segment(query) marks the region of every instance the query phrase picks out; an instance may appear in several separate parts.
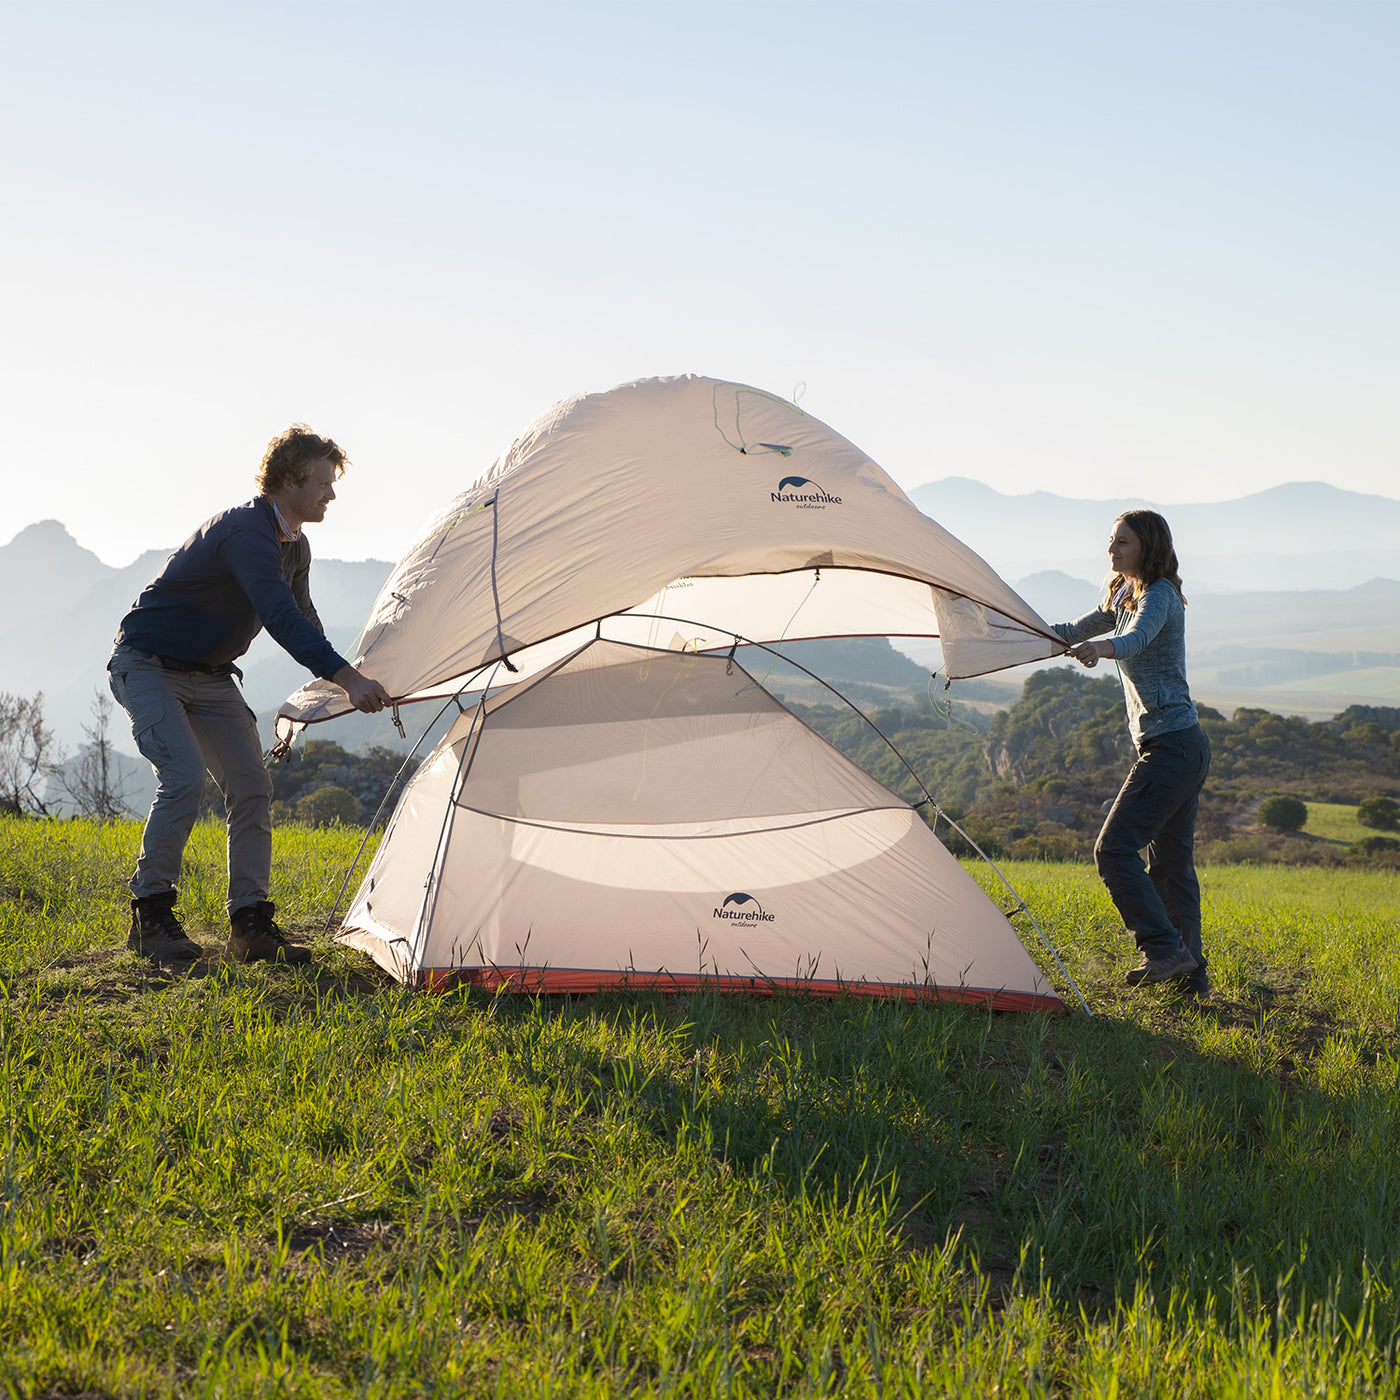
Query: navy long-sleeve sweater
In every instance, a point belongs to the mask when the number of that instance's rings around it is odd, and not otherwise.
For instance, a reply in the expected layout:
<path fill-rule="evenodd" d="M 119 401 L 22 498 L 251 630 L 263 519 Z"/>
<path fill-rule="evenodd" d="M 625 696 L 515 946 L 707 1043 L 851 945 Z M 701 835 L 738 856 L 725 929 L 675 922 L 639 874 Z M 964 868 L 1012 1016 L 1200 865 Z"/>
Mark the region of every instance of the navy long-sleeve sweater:
<path fill-rule="evenodd" d="M 159 574 L 145 587 L 120 625 L 115 643 L 149 650 L 157 655 L 202 666 L 226 667 L 244 654 L 262 627 L 297 661 L 318 676 L 329 680 L 347 664 L 325 637 L 309 593 L 310 546 L 303 534 L 291 542 L 280 542 L 272 501 L 261 496 L 210 518 L 168 558 Z"/>

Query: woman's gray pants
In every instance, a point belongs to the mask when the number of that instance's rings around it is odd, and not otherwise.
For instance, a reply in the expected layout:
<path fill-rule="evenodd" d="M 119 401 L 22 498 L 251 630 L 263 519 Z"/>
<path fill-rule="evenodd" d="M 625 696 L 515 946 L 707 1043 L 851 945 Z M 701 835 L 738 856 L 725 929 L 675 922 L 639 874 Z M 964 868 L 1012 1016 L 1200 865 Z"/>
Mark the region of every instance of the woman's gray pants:
<path fill-rule="evenodd" d="M 135 745 L 156 771 L 157 789 L 144 829 L 141 850 L 129 888 L 136 899 L 177 889 L 184 850 L 200 809 L 207 769 L 223 795 L 228 827 L 228 913 L 268 898 L 271 860 L 271 781 L 265 766 L 256 721 L 232 676 L 168 670 L 156 659 L 119 646 L 108 665 L 113 696 L 129 714 Z"/>

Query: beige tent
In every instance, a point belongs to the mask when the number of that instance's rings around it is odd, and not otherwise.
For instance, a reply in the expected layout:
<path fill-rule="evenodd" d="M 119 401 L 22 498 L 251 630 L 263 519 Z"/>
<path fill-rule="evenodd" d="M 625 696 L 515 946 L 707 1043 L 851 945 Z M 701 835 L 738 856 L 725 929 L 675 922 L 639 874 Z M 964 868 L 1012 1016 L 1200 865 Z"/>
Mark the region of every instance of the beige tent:
<path fill-rule="evenodd" d="M 476 686 L 482 669 L 500 660 L 522 678 L 574 651 L 604 617 L 614 638 L 673 648 L 728 647 L 735 634 L 754 641 L 865 635 L 940 637 L 947 674 L 966 677 L 1060 654 L 1065 647 L 1042 620 L 983 560 L 916 508 L 895 483 L 854 445 L 791 403 L 748 386 L 694 376 L 643 380 L 566 401 L 541 418 L 485 477 L 442 510 L 395 570 L 373 608 L 353 659 L 400 700 L 451 695 Z M 279 712 L 280 735 L 346 711 L 344 692 L 319 680 L 291 696 Z"/>
<path fill-rule="evenodd" d="M 488 986 L 554 991 L 648 986 L 810 990 L 954 999 L 1002 1008 L 1059 1009 L 1063 1005 L 1004 917 L 912 809 L 810 730 L 731 659 L 599 640 L 463 712 L 406 789 L 338 936 L 404 981 L 429 986 L 457 976 Z"/>

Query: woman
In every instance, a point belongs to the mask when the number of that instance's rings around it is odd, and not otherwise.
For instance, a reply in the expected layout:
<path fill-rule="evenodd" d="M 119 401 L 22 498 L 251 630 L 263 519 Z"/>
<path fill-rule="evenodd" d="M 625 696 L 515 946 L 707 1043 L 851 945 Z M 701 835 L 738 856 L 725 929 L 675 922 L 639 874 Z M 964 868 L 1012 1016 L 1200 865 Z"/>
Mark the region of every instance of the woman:
<path fill-rule="evenodd" d="M 1118 662 L 1131 734 L 1138 754 L 1094 846 L 1097 870 L 1142 955 L 1140 964 L 1126 974 L 1131 985 L 1173 981 L 1187 994 L 1205 997 L 1211 990 L 1201 940 L 1200 890 L 1193 863 L 1194 829 L 1199 797 L 1210 763 L 1210 743 L 1200 727 L 1185 676 L 1184 599 L 1169 526 L 1162 516 L 1150 510 L 1129 510 L 1115 520 L 1108 550 L 1112 574 L 1100 609 L 1054 629 L 1071 647 L 1070 654 L 1090 669 L 1106 658 Z M 1088 640 L 1112 631 L 1111 640 Z M 1147 848 L 1146 868 L 1138 852 Z"/>

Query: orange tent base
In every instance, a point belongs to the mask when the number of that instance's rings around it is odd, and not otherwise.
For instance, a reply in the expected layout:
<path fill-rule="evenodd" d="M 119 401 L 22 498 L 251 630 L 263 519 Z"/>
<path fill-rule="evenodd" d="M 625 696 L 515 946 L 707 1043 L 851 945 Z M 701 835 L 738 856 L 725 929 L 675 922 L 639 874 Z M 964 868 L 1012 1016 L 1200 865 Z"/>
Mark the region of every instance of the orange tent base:
<path fill-rule="evenodd" d="M 1054 993 L 1013 992 L 999 989 L 751 976 L 626 972 L 583 969 L 483 967 L 426 969 L 419 974 L 419 987 L 431 991 L 444 991 L 461 984 L 492 992 L 510 992 L 532 995 L 597 993 L 608 990 L 746 993 L 752 995 L 800 994 L 823 997 L 846 995 L 915 1002 L 952 1002 L 1005 1011 L 1066 1011 L 1065 1003 Z"/>

